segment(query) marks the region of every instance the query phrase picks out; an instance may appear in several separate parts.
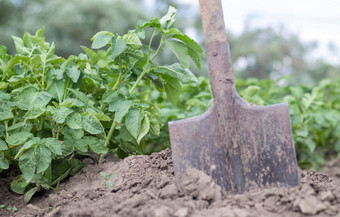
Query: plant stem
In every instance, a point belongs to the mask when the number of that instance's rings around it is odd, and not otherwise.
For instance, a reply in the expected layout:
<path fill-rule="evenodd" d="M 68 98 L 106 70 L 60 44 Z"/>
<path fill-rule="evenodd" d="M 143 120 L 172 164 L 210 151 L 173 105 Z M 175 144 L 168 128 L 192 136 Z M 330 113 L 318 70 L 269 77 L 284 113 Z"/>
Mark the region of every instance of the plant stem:
<path fill-rule="evenodd" d="M 46 63 L 46 58 L 45 61 L 42 63 L 44 63 L 43 67 L 42 78 L 42 90 L 44 90 L 44 85 L 45 77 Z"/>
<path fill-rule="evenodd" d="M 121 57 L 119 57 L 119 62 L 120 72 L 116 82 L 112 89 L 112 90 L 116 89 L 120 82 L 122 75 L 123 71 L 122 66 Z"/>
<path fill-rule="evenodd" d="M 66 178 L 69 174 L 71 170 L 72 169 L 68 169 L 67 171 L 51 183 L 50 186 L 53 186 L 57 184 L 62 180 Z"/>
<path fill-rule="evenodd" d="M 113 120 L 113 122 L 110 128 L 108 135 L 106 136 L 105 145 L 103 146 L 107 147 L 109 143 L 114 131 L 117 124 L 115 120 Z"/>
<path fill-rule="evenodd" d="M 146 62 L 146 67 L 144 67 L 143 71 L 139 77 L 137 79 L 135 83 L 129 91 L 130 94 L 132 94 L 132 93 L 135 89 L 143 77 L 148 71 L 149 73 L 150 67 L 150 62 L 158 55 L 161 50 L 161 49 L 165 42 L 164 37 L 163 35 L 162 35 L 159 46 L 158 47 L 155 53 L 151 57 L 151 53 L 149 52 L 147 63 Z M 154 31 L 151 37 L 149 45 L 149 51 L 152 49 L 150 47 L 151 45 L 151 43 L 155 34 L 155 31 Z"/>
<path fill-rule="evenodd" d="M 42 115 L 40 118 L 40 123 L 39 130 L 42 131 L 43 129 L 44 123 L 44 119 Z"/>
<path fill-rule="evenodd" d="M 151 48 L 152 42 L 156 32 L 156 28 L 153 32 L 152 36 L 151 36 L 149 44 L 149 49 L 148 47 L 149 51 L 149 55 L 151 52 Z"/>
<path fill-rule="evenodd" d="M 113 90 L 115 90 L 120 82 L 120 80 L 122 76 L 122 72 L 120 72 L 116 82 L 112 89 Z"/>
<path fill-rule="evenodd" d="M 135 89 L 140 82 L 144 75 L 148 72 L 150 67 L 149 66 L 148 64 L 147 67 L 145 67 L 143 71 L 137 79 L 133 86 L 132 87 L 129 91 L 129 94 L 132 94 Z"/>
<path fill-rule="evenodd" d="M 115 120 L 113 120 L 113 121 L 108 134 L 106 137 L 104 146 L 107 147 L 110 141 L 114 131 L 117 124 Z M 100 156 L 99 163 L 102 163 L 104 158 L 105 154 L 101 154 Z"/>
<path fill-rule="evenodd" d="M 74 157 L 74 151 L 71 156 L 68 158 L 68 162 L 72 162 L 71 161 Z"/>
<path fill-rule="evenodd" d="M 154 60 L 154 59 L 158 54 L 161 50 L 161 49 L 165 42 L 164 38 L 162 35 L 160 43 L 156 51 L 152 57 L 151 56 L 150 61 Z"/>
<path fill-rule="evenodd" d="M 7 138 L 9 136 L 8 131 L 8 121 L 5 121 L 5 132 Z"/>

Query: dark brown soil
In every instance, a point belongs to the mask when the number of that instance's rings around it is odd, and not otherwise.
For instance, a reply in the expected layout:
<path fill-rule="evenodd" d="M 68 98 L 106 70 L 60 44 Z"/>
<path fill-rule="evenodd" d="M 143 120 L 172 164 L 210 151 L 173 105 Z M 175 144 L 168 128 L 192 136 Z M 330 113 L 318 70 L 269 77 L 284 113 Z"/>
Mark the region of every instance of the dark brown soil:
<path fill-rule="evenodd" d="M 34 197 L 29 205 L 24 205 L 23 196 L 19 196 L 12 193 L 8 190 L 9 178 L 14 174 L 7 174 L 7 177 L 0 177 L 0 204 L 17 206 L 18 211 L 14 213 L 5 209 L 0 210 L 0 216 L 43 216 L 56 217 L 63 216 L 82 217 L 93 216 L 97 217 L 112 216 L 122 216 L 131 217 L 135 216 L 156 217 L 185 217 L 190 216 L 199 217 L 214 216 L 219 217 L 274 216 L 285 216 L 289 217 L 302 216 L 340 216 L 340 185 L 339 181 L 340 161 L 334 161 L 327 165 L 324 171 L 334 177 L 312 171 L 301 171 L 301 185 L 293 188 L 279 188 L 238 195 L 221 195 L 219 187 L 213 184 L 207 176 L 197 171 L 192 171 L 189 179 L 182 183 L 184 187 L 180 190 L 175 186 L 171 154 L 170 149 L 147 156 L 133 156 L 121 161 L 111 159 L 106 163 L 99 165 L 92 160 L 86 159 L 87 167 L 77 174 L 61 184 L 58 190 L 42 193 Z M 100 175 L 101 171 L 115 175 L 113 188 L 108 188 Z"/>

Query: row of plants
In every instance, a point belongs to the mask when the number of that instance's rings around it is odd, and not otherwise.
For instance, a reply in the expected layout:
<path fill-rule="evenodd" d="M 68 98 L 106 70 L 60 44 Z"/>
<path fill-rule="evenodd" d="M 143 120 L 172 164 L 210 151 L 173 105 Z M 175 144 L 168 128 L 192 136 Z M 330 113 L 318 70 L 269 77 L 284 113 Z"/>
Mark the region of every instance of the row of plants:
<path fill-rule="evenodd" d="M 92 48 L 82 47 L 84 53 L 66 58 L 55 55 L 55 44 L 46 42 L 43 35 L 44 29 L 40 29 L 33 35 L 25 33 L 22 38 L 13 36 L 17 54 L 9 55 L 5 47 L 0 47 L 0 171 L 18 167 L 22 173 L 12 181 L 11 188 L 14 192 L 24 195 L 27 203 L 37 191 L 57 188 L 60 181 L 85 167 L 80 158 L 94 153 L 100 156 L 99 161 L 103 161 L 106 154 L 112 154 L 120 158 L 135 154 L 149 154 L 170 147 L 167 125 L 168 121 L 200 115 L 208 109 L 212 100 L 208 78 L 201 77 L 196 78 L 189 69 L 190 64 L 201 68 L 200 58 L 205 56 L 198 44 L 174 26 L 176 9 L 170 7 L 168 13 L 160 19 L 156 18 L 148 21 L 138 21 L 135 29 L 122 36 L 106 31 L 98 32 L 92 39 Z M 261 105 L 289 102 L 293 133 L 298 160 L 301 167 L 319 169 L 326 157 L 340 154 L 340 113 L 340 81 L 323 80 L 315 87 L 300 85 L 290 86 L 287 77 L 276 81 L 251 79 L 245 80 L 236 80 L 236 86 L 241 96 L 250 102 Z M 161 65 L 157 63 L 157 56 L 167 49 L 177 57 L 178 62 L 171 65 Z"/>
<path fill-rule="evenodd" d="M 100 155 L 99 161 L 103 161 L 106 154 L 110 153 L 122 158 L 132 154 L 141 154 L 145 153 L 147 139 L 143 137 L 158 137 L 163 125 L 160 112 L 154 101 L 148 99 L 154 90 L 165 93 L 172 103 L 176 104 L 184 84 L 197 82 L 197 79 L 189 69 L 189 59 L 200 68 L 200 57 L 204 56 L 203 51 L 197 43 L 175 27 L 176 8 L 170 7 L 168 13 L 160 19 L 156 18 L 148 21 L 138 21 L 134 29 L 121 36 L 108 31 L 99 32 L 93 36 L 91 48 L 82 46 L 83 52 L 77 56 L 71 55 L 66 59 L 55 54 L 55 44 L 46 42 L 43 35 L 44 27 L 32 35 L 26 32 L 22 38 L 13 36 L 17 54 L 9 55 L 5 47 L 0 45 L 0 172 L 16 165 L 22 173 L 11 182 L 11 189 L 15 192 L 24 195 L 27 203 L 35 193 L 44 189 L 56 188 L 61 180 L 79 171 L 84 165 L 78 156 L 88 156 L 90 152 Z M 155 59 L 165 49 L 171 51 L 180 61 L 171 65 L 159 65 Z"/>
<path fill-rule="evenodd" d="M 287 77 L 276 80 L 260 80 L 252 78 L 244 80 L 240 79 L 236 79 L 236 87 L 240 95 L 249 102 L 259 105 L 267 105 L 288 102 L 289 106 L 294 142 L 299 165 L 302 168 L 312 168 L 316 170 L 320 169 L 327 159 L 334 157 L 340 157 L 340 80 L 323 79 L 317 85 L 313 87 L 302 85 L 289 85 L 290 79 Z M 179 97 L 179 103 L 175 106 L 166 101 L 166 96 L 162 93 L 154 93 L 155 98 L 153 100 L 157 102 L 157 106 L 160 110 L 162 118 L 163 126 L 161 130 L 161 137 L 149 139 L 150 151 L 153 151 L 157 144 L 163 144 L 170 148 L 168 133 L 168 129 L 166 123 L 170 121 L 195 116 L 203 113 L 208 109 L 212 100 L 208 78 L 199 77 L 197 82 L 183 86 L 184 93 Z"/>

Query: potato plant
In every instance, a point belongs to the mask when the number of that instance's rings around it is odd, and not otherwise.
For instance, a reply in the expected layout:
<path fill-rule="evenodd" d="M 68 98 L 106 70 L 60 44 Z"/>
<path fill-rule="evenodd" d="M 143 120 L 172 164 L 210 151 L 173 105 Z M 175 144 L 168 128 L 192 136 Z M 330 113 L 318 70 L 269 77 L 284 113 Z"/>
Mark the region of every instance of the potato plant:
<path fill-rule="evenodd" d="M 93 36 L 91 48 L 82 47 L 84 53 L 70 56 L 66 59 L 55 54 L 55 43 L 47 43 L 43 35 L 44 27 L 32 35 L 26 32 L 22 38 L 13 36 L 17 53 L 13 56 L 8 54 L 5 47 L 0 47 L 0 172 L 16 165 L 22 173 L 12 181 L 11 188 L 14 192 L 24 195 L 27 203 L 35 193 L 44 189 L 56 188 L 61 180 L 79 171 L 84 165 L 78 158 L 82 155 L 88 156 L 90 152 L 100 155 L 100 161 L 104 160 L 105 154 L 112 153 L 122 158 L 130 154 L 143 154 L 145 149 L 143 138 L 150 135 L 159 136 L 162 124 L 159 110 L 153 101 L 148 100 L 150 94 L 153 90 L 164 91 L 172 103 L 176 103 L 184 85 L 198 81 L 189 68 L 189 59 L 200 68 L 200 57 L 204 56 L 202 49 L 196 42 L 175 27 L 176 8 L 170 7 L 168 13 L 160 19 L 156 18 L 148 21 L 138 21 L 135 29 L 121 36 L 108 31 L 99 32 Z M 180 61 L 171 65 L 158 65 L 156 58 L 167 47 Z M 154 44 L 159 45 L 153 49 Z"/>

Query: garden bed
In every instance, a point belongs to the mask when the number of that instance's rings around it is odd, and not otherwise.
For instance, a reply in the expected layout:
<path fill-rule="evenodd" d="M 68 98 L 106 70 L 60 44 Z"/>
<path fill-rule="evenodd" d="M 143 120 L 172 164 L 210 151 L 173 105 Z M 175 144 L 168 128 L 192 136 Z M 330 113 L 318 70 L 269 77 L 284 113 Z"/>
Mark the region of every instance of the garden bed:
<path fill-rule="evenodd" d="M 83 161 L 88 165 L 82 171 L 65 181 L 61 183 L 57 191 L 49 191 L 36 194 L 28 205 L 25 204 L 22 196 L 10 192 L 8 185 L 15 174 L 1 173 L 0 184 L 1 204 L 6 205 L 0 212 L 0 216 L 107 216 L 149 216 L 156 217 L 217 216 L 300 216 L 304 215 L 313 216 L 335 216 L 340 214 L 340 188 L 339 177 L 340 161 L 330 161 L 323 170 L 331 176 L 309 170 L 300 172 L 301 178 L 301 186 L 283 189 L 278 188 L 259 192 L 248 193 L 241 195 L 220 195 L 217 187 L 212 185 L 208 177 L 201 175 L 192 177 L 187 181 L 184 189 L 179 190 L 175 187 L 173 168 L 170 149 L 147 156 L 132 156 L 122 160 L 112 158 L 106 159 L 106 163 L 98 165 L 95 159 L 87 158 Z M 113 187 L 103 179 L 99 172 L 105 172 L 107 178 L 113 173 L 116 177 L 106 180 L 113 183 Z M 9 204 L 19 209 L 15 212 L 5 210 Z"/>

